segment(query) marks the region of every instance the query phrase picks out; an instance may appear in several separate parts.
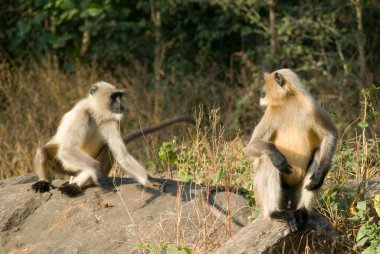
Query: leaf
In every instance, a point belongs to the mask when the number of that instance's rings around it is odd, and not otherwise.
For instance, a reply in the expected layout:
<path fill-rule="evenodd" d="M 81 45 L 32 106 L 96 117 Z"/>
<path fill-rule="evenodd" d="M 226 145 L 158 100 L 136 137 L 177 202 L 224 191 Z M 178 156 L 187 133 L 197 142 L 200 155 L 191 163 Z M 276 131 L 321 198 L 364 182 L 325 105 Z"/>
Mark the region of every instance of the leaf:
<path fill-rule="evenodd" d="M 366 209 L 366 201 L 361 201 L 357 203 L 357 209 L 360 211 L 365 211 Z"/>
<path fill-rule="evenodd" d="M 103 9 L 101 5 L 93 3 L 94 4 L 90 4 L 86 11 L 87 11 L 88 15 L 92 17 L 95 17 L 99 15 L 103 12 Z"/>
<path fill-rule="evenodd" d="M 47 0 L 36 0 L 35 2 L 37 7 L 41 7 L 45 5 L 47 2 Z"/>
<path fill-rule="evenodd" d="M 181 249 L 187 253 L 185 254 L 192 254 L 193 253 L 191 249 L 186 247 L 185 247 Z"/>
<path fill-rule="evenodd" d="M 47 17 L 47 13 L 43 10 L 41 11 L 39 11 L 35 16 L 33 19 L 33 23 L 35 24 L 39 24 Z"/>
<path fill-rule="evenodd" d="M 380 112 L 374 110 L 372 113 L 373 116 L 375 117 L 380 115 Z"/>
<path fill-rule="evenodd" d="M 376 194 L 374 198 L 373 199 L 374 203 L 374 207 L 376 212 L 379 218 L 380 216 L 380 194 Z"/>
<path fill-rule="evenodd" d="M 17 22 L 17 26 L 19 31 L 19 34 L 23 36 L 27 34 L 31 29 L 31 24 L 30 22 L 21 20 Z"/>
<path fill-rule="evenodd" d="M 363 238 L 359 241 L 358 241 L 356 245 L 354 246 L 359 247 L 365 246 L 363 245 L 368 241 L 369 237 L 368 236 Z"/>
<path fill-rule="evenodd" d="M 378 249 L 375 245 L 371 244 L 370 246 L 365 249 L 362 253 L 363 254 L 375 254 L 379 253 Z"/>
<path fill-rule="evenodd" d="M 77 8 L 73 8 L 75 9 L 72 9 L 63 13 L 60 17 L 61 20 L 66 20 L 68 21 L 72 19 L 75 15 L 79 13 L 79 10 Z"/>
<path fill-rule="evenodd" d="M 371 246 L 367 248 L 361 253 L 364 254 L 373 254 L 371 253 L 372 249 L 371 251 Z"/>
<path fill-rule="evenodd" d="M 366 232 L 367 234 L 366 225 L 362 225 L 359 229 L 356 237 L 356 241 L 360 242 L 364 237 L 365 239 Z"/>
<path fill-rule="evenodd" d="M 225 178 L 226 174 L 225 170 L 223 169 L 218 169 L 216 173 L 216 182 L 218 182 Z"/>
<path fill-rule="evenodd" d="M 358 123 L 358 125 L 360 128 L 364 128 L 363 129 L 368 127 L 368 122 L 364 121 L 362 121 Z"/>

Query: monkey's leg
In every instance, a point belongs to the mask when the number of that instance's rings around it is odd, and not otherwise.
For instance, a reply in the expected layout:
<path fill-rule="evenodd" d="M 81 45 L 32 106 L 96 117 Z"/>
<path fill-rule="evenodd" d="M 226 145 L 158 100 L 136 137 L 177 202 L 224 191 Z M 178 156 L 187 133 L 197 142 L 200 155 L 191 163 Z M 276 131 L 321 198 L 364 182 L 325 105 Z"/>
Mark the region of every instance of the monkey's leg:
<path fill-rule="evenodd" d="M 283 186 L 281 180 L 281 174 L 277 168 L 272 164 L 271 160 L 267 157 L 262 157 L 258 171 L 257 171 L 254 183 L 255 187 L 259 191 L 262 202 L 263 215 L 268 218 L 281 221 L 287 223 L 288 226 L 291 232 L 294 232 L 301 229 L 307 221 L 307 216 L 308 214 L 306 209 L 287 210 L 287 201 L 288 203 L 286 190 Z M 297 198 L 292 198 L 291 201 L 292 201 Z M 293 196 L 295 194 L 289 193 Z"/>
<path fill-rule="evenodd" d="M 308 219 L 308 210 L 303 206 L 298 206 L 296 210 L 295 207 L 299 198 L 299 193 L 298 195 L 299 190 L 298 188 L 294 190 L 285 187 L 282 188 L 283 196 L 282 195 L 283 200 L 281 200 L 281 205 L 279 210 L 272 211 L 270 214 L 270 219 L 286 222 L 291 232 L 295 232 L 302 229 L 307 225 Z"/>
<path fill-rule="evenodd" d="M 59 189 L 61 193 L 66 195 L 72 197 L 79 195 L 82 191 L 83 186 L 90 181 L 97 185 L 99 185 L 98 179 L 103 177 L 103 176 L 99 162 L 91 157 L 81 150 L 77 148 L 71 148 L 69 149 L 63 149 L 59 151 L 58 156 L 62 163 L 65 169 L 74 172 L 79 172 L 79 174 L 74 178 L 72 182 L 61 186 Z"/>
<path fill-rule="evenodd" d="M 299 192 L 299 199 L 297 209 L 293 211 L 281 211 L 273 213 L 272 216 L 273 218 L 287 221 L 290 228 L 292 232 L 302 229 L 306 226 L 308 222 L 309 212 L 313 209 L 313 205 L 315 198 L 318 194 L 318 190 L 314 190 L 310 191 L 306 187 L 310 182 L 310 178 L 313 172 L 309 172 L 306 176 L 301 187 L 298 192 Z"/>
<path fill-rule="evenodd" d="M 104 145 L 99 153 L 96 157 L 96 160 L 101 164 L 101 168 L 105 176 L 107 176 L 109 173 L 114 163 L 114 159 L 112 153 L 109 148 L 108 145 Z"/>
<path fill-rule="evenodd" d="M 303 183 L 300 190 L 299 191 L 299 199 L 297 207 L 297 210 L 294 211 L 294 214 L 298 221 L 297 222 L 297 226 L 299 229 L 304 227 L 307 225 L 308 221 L 308 217 L 309 211 L 313 210 L 313 205 L 316 197 L 318 194 L 319 190 L 309 190 L 308 191 L 307 186 L 309 186 L 311 181 L 311 177 L 318 169 L 318 163 L 316 159 L 314 159 L 310 167 L 309 166 L 309 171 L 305 177 L 303 181 Z"/>
<path fill-rule="evenodd" d="M 53 178 L 52 171 L 60 169 L 61 167 L 55 158 L 58 148 L 58 144 L 49 143 L 37 149 L 34 160 L 34 168 L 39 179 L 37 182 L 32 185 L 32 190 L 35 192 L 39 192 L 41 193 L 49 191 L 51 186 L 51 181 Z"/>
<path fill-rule="evenodd" d="M 315 190 L 310 191 L 306 187 L 310 182 L 310 178 L 313 173 L 311 170 L 304 179 L 303 183 L 297 191 L 297 195 L 291 194 L 298 199 L 297 206 L 296 210 L 284 211 L 276 211 L 271 214 L 271 217 L 274 219 L 285 221 L 287 222 L 291 231 L 294 232 L 303 229 L 307 225 L 308 221 L 309 213 L 313 208 L 314 200 L 319 191 Z M 288 201 L 284 200 L 286 202 Z"/>
<path fill-rule="evenodd" d="M 318 194 L 319 190 L 309 190 L 305 187 L 311 182 L 310 177 L 311 177 L 313 173 L 311 172 L 309 172 L 306 176 L 303 182 L 302 188 L 300 191 L 300 198 L 297 209 L 307 209 L 305 210 L 310 211 L 313 209 L 313 205 L 316 197 Z"/>
<path fill-rule="evenodd" d="M 282 192 L 280 175 L 279 171 L 272 163 L 269 157 L 265 156 L 260 158 L 260 163 L 257 170 L 254 178 L 254 182 L 256 199 L 259 201 L 264 217 L 270 218 L 272 212 L 280 209 L 280 205 L 282 198 Z"/>
<path fill-rule="evenodd" d="M 115 161 L 111 152 L 108 145 L 104 145 L 98 154 L 95 159 L 100 163 L 104 178 L 98 179 L 100 185 L 105 188 L 109 188 L 109 187 L 113 186 L 112 181 L 110 181 L 107 177 L 114 164 Z"/>

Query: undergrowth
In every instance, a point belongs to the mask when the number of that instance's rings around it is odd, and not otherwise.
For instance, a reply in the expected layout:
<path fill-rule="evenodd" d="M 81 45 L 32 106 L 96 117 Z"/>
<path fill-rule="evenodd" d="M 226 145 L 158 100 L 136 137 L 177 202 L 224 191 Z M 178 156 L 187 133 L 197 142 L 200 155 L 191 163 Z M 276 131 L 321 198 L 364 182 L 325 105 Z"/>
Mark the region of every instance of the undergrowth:
<path fill-rule="evenodd" d="M 219 109 L 213 109 L 208 115 L 209 119 L 205 119 L 204 112 L 200 112 L 197 117 L 197 125 L 194 132 L 191 136 L 191 141 L 184 144 L 178 144 L 177 138 L 173 137 L 172 141 L 163 142 L 158 153 L 163 165 L 167 165 L 169 170 L 173 171 L 172 166 L 177 170 L 177 178 L 182 181 L 195 183 L 210 186 L 225 186 L 233 188 L 240 187 L 249 190 L 251 189 L 250 173 L 248 169 L 250 168 L 250 161 L 243 151 L 244 143 L 239 135 L 228 141 L 224 138 L 224 128 L 219 123 Z M 207 122 L 206 127 L 201 127 L 203 120 Z"/>

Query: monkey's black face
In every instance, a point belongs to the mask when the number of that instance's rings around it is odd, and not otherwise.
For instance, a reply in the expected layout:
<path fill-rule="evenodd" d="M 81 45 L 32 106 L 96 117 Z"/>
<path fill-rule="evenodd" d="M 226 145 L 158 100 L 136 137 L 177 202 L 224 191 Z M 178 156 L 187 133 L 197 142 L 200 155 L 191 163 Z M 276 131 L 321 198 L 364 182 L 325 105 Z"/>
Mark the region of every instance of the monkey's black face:
<path fill-rule="evenodd" d="M 124 110 L 124 107 L 122 99 L 123 95 L 123 93 L 121 92 L 116 92 L 112 94 L 111 93 L 110 100 L 110 108 L 111 112 L 118 114 L 122 114 Z"/>

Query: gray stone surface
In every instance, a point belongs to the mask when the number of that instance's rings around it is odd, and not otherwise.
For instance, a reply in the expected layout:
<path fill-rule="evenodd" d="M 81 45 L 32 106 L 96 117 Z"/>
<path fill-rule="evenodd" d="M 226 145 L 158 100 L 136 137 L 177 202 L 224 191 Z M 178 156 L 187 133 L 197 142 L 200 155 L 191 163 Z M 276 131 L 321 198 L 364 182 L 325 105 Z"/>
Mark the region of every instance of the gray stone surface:
<path fill-rule="evenodd" d="M 247 200 L 235 194 L 222 192 L 211 194 L 210 201 L 219 209 L 223 211 L 222 216 L 216 216 L 212 212 L 214 208 L 205 201 L 205 191 L 198 186 L 167 180 L 165 194 L 155 190 L 142 190 L 133 180 L 124 178 L 108 179 L 108 188 L 104 189 L 97 187 L 88 188 L 81 196 L 74 198 L 63 197 L 57 189 L 42 194 L 31 192 L 31 185 L 37 178 L 32 173 L 22 176 L 0 181 L 0 253 L 148 253 L 134 247 L 142 243 L 157 247 L 169 244 L 176 246 L 185 246 L 193 250 L 193 253 L 231 253 L 235 254 L 246 253 L 344 253 L 345 249 L 341 240 L 328 221 L 318 215 L 313 215 L 310 227 L 305 231 L 289 235 L 284 224 L 261 219 L 249 222 L 251 212 Z M 58 186 L 65 181 L 54 181 L 53 185 Z M 230 224 L 228 218 L 233 218 Z M 164 251 L 158 253 L 170 253 Z"/>
<path fill-rule="evenodd" d="M 290 233 L 284 223 L 277 222 L 273 222 L 263 218 L 259 218 L 250 223 L 238 232 L 220 248 L 213 252 L 215 254 L 260 254 L 279 253 L 283 254 L 288 253 L 319 253 L 323 254 L 328 253 L 350 253 L 350 249 L 348 248 L 347 239 L 340 237 L 338 233 L 326 219 L 319 214 L 313 213 L 310 217 L 310 222 L 307 229 L 294 233 Z"/>
<path fill-rule="evenodd" d="M 82 196 L 71 198 L 61 195 L 57 188 L 42 194 L 31 192 L 31 185 L 36 179 L 35 175 L 30 174 L 23 176 L 0 181 L 0 253 L 142 253 L 142 250 L 133 250 L 138 243 L 151 243 L 156 245 L 168 243 L 178 245 L 185 243 L 197 253 L 206 253 L 220 245 L 228 239 L 228 230 L 224 222 L 212 215 L 209 208 L 200 200 L 199 187 L 173 181 L 167 181 L 165 194 L 155 190 L 141 190 L 133 180 L 124 178 L 110 179 L 115 184 L 106 190 L 96 187 L 87 188 Z M 231 200 L 237 199 L 233 203 L 242 202 L 241 206 L 247 207 L 247 201 L 232 193 Z M 58 186 L 65 181 L 54 181 L 53 185 Z"/>

